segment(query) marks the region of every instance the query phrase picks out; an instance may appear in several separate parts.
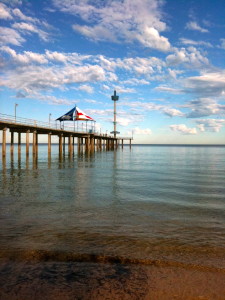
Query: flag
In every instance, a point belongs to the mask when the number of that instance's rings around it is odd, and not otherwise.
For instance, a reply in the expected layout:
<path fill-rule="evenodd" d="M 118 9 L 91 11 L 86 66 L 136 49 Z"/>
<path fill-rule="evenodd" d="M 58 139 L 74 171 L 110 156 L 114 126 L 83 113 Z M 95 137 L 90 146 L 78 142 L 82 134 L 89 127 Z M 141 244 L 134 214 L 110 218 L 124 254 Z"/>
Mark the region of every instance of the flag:
<path fill-rule="evenodd" d="M 87 120 L 91 121 L 95 121 L 94 119 L 87 115 L 81 110 L 77 107 L 76 108 L 76 113 L 75 120 L 78 121 L 80 120 L 89 121 Z"/>
<path fill-rule="evenodd" d="M 57 119 L 55 120 L 64 121 L 73 121 L 74 119 L 74 113 L 76 109 L 76 106 L 68 112 Z"/>

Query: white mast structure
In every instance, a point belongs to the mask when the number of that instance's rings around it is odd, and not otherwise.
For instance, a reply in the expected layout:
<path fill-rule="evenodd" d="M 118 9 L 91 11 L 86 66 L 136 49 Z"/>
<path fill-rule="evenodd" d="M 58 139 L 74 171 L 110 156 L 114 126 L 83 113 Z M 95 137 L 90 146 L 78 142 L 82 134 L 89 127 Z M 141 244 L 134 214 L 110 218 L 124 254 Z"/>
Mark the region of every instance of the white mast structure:
<path fill-rule="evenodd" d="M 114 101 L 114 123 L 113 121 L 114 127 L 114 131 L 110 132 L 113 134 L 114 134 L 114 138 L 116 138 L 116 134 L 118 133 L 118 134 L 120 133 L 116 131 L 116 123 L 117 125 L 116 118 L 116 101 L 120 100 L 119 99 L 119 96 L 116 95 L 116 90 L 114 90 L 114 94 L 115 95 L 111 96 L 112 101 Z"/>

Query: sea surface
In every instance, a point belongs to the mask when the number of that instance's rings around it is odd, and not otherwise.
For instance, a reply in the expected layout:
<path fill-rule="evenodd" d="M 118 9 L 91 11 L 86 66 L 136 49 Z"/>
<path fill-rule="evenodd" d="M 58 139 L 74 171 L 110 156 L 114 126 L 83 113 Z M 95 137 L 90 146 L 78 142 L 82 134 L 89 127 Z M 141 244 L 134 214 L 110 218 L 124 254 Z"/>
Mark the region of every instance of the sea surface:
<path fill-rule="evenodd" d="M 57 145 L 53 145 L 51 158 L 47 157 L 47 145 L 39 145 L 38 159 L 32 159 L 32 148 L 28 159 L 25 155 L 25 146 L 22 146 L 22 156 L 18 159 L 16 148 L 13 159 L 10 157 L 9 146 L 6 160 L 1 161 L 0 168 L 0 257 L 3 265 L 2 274 L 7 278 L 19 271 L 13 267 L 17 261 L 17 267 L 23 262 L 45 262 L 53 261 L 62 264 L 67 262 L 80 263 L 118 264 L 122 266 L 131 264 L 137 267 L 143 265 L 189 269 L 194 271 L 211 272 L 224 274 L 225 270 L 225 146 L 199 146 L 133 145 L 131 149 L 127 146 L 113 151 L 97 151 L 93 153 L 77 152 L 76 148 L 73 156 L 66 154 L 59 159 Z M 13 279 L 15 284 L 18 284 L 18 277 Z M 119 270 L 120 275 L 125 271 Z M 222 294 L 220 299 L 225 299 Z"/>

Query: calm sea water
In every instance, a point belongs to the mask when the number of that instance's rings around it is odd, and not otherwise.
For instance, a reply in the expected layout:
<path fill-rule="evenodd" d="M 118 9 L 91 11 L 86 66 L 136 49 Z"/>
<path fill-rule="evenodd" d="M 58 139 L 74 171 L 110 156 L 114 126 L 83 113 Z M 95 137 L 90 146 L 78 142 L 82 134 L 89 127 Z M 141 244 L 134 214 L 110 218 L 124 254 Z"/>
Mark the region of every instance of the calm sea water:
<path fill-rule="evenodd" d="M 47 156 L 47 145 L 40 145 L 38 160 L 34 162 L 31 154 L 28 161 L 24 155 L 26 149 L 22 147 L 22 158 L 18 161 L 16 150 L 12 161 L 9 154 L 5 162 L 1 162 L 0 169 L 0 254 L 2 259 L 9 258 L 36 256 L 37 259 L 82 260 L 97 260 L 126 261 L 150 264 L 157 262 L 174 265 L 185 264 L 203 268 L 220 269 L 225 268 L 225 146 L 138 146 L 120 148 L 116 151 L 103 151 L 88 155 L 75 153 L 71 159 L 67 154 L 61 161 L 58 156 L 58 146 L 53 146 L 51 160 Z"/>

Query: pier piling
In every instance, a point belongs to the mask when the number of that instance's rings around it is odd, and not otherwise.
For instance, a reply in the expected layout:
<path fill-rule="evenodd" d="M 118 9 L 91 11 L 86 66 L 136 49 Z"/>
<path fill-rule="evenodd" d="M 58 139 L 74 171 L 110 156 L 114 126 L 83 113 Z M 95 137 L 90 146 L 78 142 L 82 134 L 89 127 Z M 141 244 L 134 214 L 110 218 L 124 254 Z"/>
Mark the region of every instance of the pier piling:
<path fill-rule="evenodd" d="M 11 135 L 11 143 L 10 147 L 11 157 L 14 155 L 14 133 L 12 130 Z"/>
<path fill-rule="evenodd" d="M 2 140 L 2 156 L 5 157 L 6 157 L 6 132 L 7 128 L 5 128 L 3 129 Z"/>
<path fill-rule="evenodd" d="M 26 156 L 29 156 L 29 136 L 30 130 L 27 130 L 26 133 Z"/>

